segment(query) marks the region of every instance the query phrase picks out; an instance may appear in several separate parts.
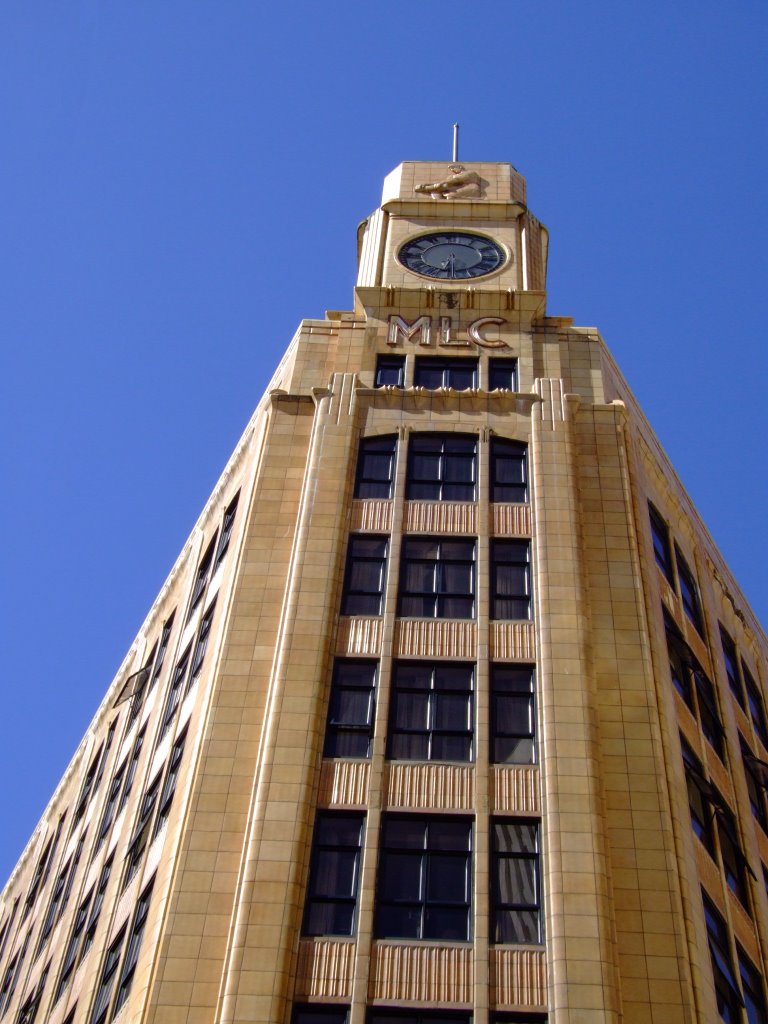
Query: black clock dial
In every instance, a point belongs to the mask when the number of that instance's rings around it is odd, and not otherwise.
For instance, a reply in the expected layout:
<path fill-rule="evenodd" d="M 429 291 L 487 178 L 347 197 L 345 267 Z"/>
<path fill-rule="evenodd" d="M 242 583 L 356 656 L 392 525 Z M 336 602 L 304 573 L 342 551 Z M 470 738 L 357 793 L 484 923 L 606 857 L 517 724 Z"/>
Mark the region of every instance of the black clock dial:
<path fill-rule="evenodd" d="M 502 266 L 505 261 L 504 250 L 489 238 L 465 232 L 438 232 L 418 237 L 404 244 L 398 252 L 399 261 L 410 270 L 420 275 L 441 280 L 463 280 L 479 277 L 490 273 Z"/>

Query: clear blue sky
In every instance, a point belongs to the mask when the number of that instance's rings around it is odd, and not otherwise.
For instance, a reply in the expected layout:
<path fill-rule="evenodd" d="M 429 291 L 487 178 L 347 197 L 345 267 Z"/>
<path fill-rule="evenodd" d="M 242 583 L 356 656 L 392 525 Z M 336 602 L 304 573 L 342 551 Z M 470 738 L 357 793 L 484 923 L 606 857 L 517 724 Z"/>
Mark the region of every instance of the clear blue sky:
<path fill-rule="evenodd" d="M 462 158 L 513 162 L 528 178 L 530 206 L 551 230 L 549 312 L 600 328 L 758 615 L 767 621 L 765 437 L 766 131 L 768 7 L 763 0 L 652 2 L 361 2 L 265 4 L 247 0 L 4 0 L 0 9 L 0 311 L 4 351 L 2 376 L 3 698 L 0 720 L 0 886 L 17 858 L 301 317 L 352 305 L 356 224 L 378 204 L 382 177 L 403 159 L 448 159 L 452 121 L 462 122 Z"/>

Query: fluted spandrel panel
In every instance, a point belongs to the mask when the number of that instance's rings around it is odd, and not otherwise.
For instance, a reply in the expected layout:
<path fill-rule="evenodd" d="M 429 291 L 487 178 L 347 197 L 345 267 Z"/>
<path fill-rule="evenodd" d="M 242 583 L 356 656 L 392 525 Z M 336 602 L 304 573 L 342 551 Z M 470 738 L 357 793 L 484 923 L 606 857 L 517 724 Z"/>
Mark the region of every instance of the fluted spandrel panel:
<path fill-rule="evenodd" d="M 351 998 L 355 952 L 355 943 L 351 941 L 343 941 L 328 939 L 305 939 L 300 942 L 297 971 L 296 996 L 303 998 L 311 997 L 347 999 Z"/>
<path fill-rule="evenodd" d="M 476 624 L 472 621 L 405 619 L 397 621 L 395 635 L 395 650 L 398 657 L 409 657 L 455 658 L 473 660 L 476 656 Z"/>
<path fill-rule="evenodd" d="M 431 1003 L 469 1004 L 472 1000 L 473 978 L 472 948 L 468 946 L 456 947 L 378 943 L 373 946 L 369 995 L 371 999 Z"/>
<path fill-rule="evenodd" d="M 412 532 L 441 533 L 476 533 L 477 507 L 475 503 L 462 503 L 443 501 L 436 502 L 426 501 L 407 501 L 405 505 L 405 530 Z"/>
<path fill-rule="evenodd" d="M 434 763 L 396 763 L 388 764 L 386 779 L 386 804 L 390 809 L 425 808 L 436 811 L 467 810 L 473 808 L 474 780 L 474 767 L 470 765 L 457 765 Z"/>
<path fill-rule="evenodd" d="M 322 763 L 318 800 L 320 807 L 353 807 L 366 806 L 368 802 L 370 767 L 369 762 L 355 761 L 326 761 Z"/>
<path fill-rule="evenodd" d="M 494 536 L 532 536 L 532 519 L 530 506 L 523 504 L 508 504 L 496 503 L 491 506 L 491 528 Z"/>
<path fill-rule="evenodd" d="M 505 1008 L 519 1007 L 545 1009 L 547 1000 L 547 971 L 545 951 L 537 949 L 505 948 L 494 948 L 490 950 L 491 1006 Z"/>
<path fill-rule="evenodd" d="M 491 770 L 491 792 L 492 808 L 494 812 L 527 813 L 539 815 L 541 809 L 539 775 L 538 767 L 534 766 L 504 767 L 498 766 Z"/>
<path fill-rule="evenodd" d="M 384 500 L 366 499 L 368 500 L 357 500 L 352 503 L 351 530 L 355 532 L 370 531 L 381 533 L 390 533 L 392 526 L 392 511 L 393 505 L 392 501 Z"/>
<path fill-rule="evenodd" d="M 490 655 L 493 660 L 535 661 L 536 657 L 536 645 L 535 628 L 533 622 L 499 622 L 491 622 L 490 629 Z"/>
<path fill-rule="evenodd" d="M 353 618 L 340 618 L 339 623 L 336 644 L 336 655 L 379 655 L 381 651 L 383 627 L 383 620 L 379 618 L 370 618 L 357 617 Z"/>

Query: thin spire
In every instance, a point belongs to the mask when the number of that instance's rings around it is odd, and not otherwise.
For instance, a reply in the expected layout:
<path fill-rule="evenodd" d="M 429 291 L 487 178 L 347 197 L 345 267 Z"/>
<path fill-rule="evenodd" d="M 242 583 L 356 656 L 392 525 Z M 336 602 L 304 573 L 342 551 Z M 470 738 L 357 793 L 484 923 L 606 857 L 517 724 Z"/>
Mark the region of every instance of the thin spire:
<path fill-rule="evenodd" d="M 453 123 L 453 154 L 452 159 L 454 163 L 458 162 L 459 156 L 459 123 Z"/>

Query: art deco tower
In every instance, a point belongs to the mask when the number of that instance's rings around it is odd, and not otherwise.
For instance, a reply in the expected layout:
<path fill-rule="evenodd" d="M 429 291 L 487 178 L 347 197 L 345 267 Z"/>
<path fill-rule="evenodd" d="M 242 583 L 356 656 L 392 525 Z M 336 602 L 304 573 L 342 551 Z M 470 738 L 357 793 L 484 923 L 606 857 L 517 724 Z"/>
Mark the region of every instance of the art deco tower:
<path fill-rule="evenodd" d="M 765 712 L 766 640 L 596 330 L 546 315 L 547 231 L 527 209 L 524 179 L 508 164 L 404 163 L 386 178 L 382 205 L 358 230 L 359 270 L 353 310 L 302 323 L 0 898 L 0 1022 L 61 1024 L 470 1024 L 660 1024 L 768 1021 L 764 980 L 768 940 L 768 731 Z"/>

